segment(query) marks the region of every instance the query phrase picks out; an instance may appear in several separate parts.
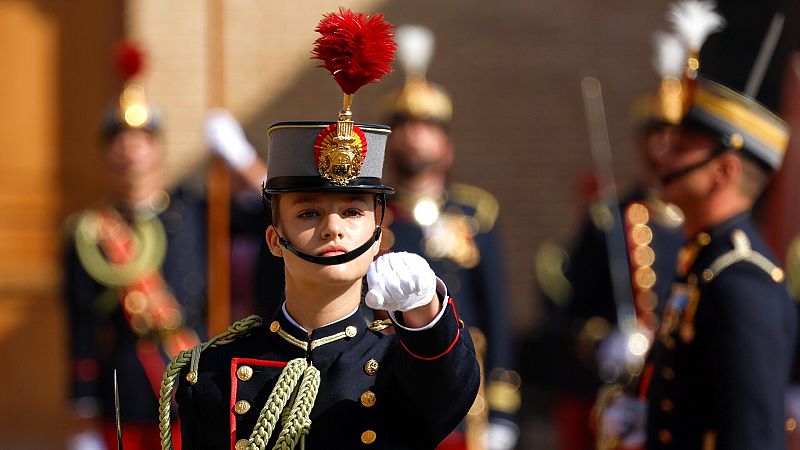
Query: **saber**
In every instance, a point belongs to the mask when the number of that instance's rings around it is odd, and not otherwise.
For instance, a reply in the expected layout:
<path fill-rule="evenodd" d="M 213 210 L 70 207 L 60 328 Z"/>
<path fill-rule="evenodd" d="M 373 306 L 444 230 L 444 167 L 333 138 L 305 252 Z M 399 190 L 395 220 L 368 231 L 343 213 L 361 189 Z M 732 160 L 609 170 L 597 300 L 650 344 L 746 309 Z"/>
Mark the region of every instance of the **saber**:
<path fill-rule="evenodd" d="M 610 220 L 604 228 L 611 275 L 613 297 L 616 309 L 618 326 L 626 336 L 630 336 L 637 330 L 636 317 L 631 290 L 631 284 L 626 243 L 613 170 L 610 145 L 600 82 L 596 78 L 588 77 L 582 80 L 581 84 L 588 127 L 592 156 L 600 178 L 600 194 Z"/>
<path fill-rule="evenodd" d="M 777 12 L 773 17 L 758 54 L 754 65 L 749 76 L 745 87 L 744 94 L 751 98 L 755 98 L 758 92 L 765 73 L 774 53 L 775 48 L 780 38 L 784 23 L 785 18 L 782 13 Z"/>
<path fill-rule="evenodd" d="M 121 421 L 120 406 L 118 385 L 117 378 L 117 370 L 114 368 L 113 375 L 114 401 L 115 401 L 115 410 L 116 430 L 117 434 L 118 450 L 123 450 L 122 434 Z"/>

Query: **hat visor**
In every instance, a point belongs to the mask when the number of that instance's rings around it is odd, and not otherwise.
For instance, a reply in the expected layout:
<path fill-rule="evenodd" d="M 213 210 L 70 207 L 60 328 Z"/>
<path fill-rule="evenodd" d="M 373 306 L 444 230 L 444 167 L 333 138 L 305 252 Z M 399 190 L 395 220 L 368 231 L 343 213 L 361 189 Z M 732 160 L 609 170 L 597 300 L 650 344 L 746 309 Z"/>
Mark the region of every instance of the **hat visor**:
<path fill-rule="evenodd" d="M 394 194 L 394 188 L 382 184 L 380 179 L 371 177 L 359 177 L 355 178 L 345 185 L 338 185 L 330 182 L 320 177 L 306 176 L 288 176 L 286 177 L 277 177 L 269 180 L 264 190 L 266 194 L 274 194 L 294 192 L 351 192 L 356 191 L 368 193 L 375 193 Z"/>

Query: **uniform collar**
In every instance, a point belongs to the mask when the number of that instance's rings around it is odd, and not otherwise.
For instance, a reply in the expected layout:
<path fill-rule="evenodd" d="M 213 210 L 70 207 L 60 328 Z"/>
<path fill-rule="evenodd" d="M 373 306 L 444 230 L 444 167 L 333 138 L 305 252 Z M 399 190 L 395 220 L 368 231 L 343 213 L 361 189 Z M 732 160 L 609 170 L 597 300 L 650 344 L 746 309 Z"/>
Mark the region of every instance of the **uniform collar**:
<path fill-rule="evenodd" d="M 328 354 L 340 352 L 351 343 L 360 339 L 366 332 L 366 321 L 359 307 L 347 316 L 330 324 L 313 330 L 310 334 L 288 315 L 285 304 L 276 312 L 268 328 L 270 333 L 316 362 L 318 358 Z"/>
<path fill-rule="evenodd" d="M 722 242 L 731 242 L 727 239 L 723 238 L 728 235 L 735 229 L 743 227 L 743 224 L 749 222 L 750 218 L 750 211 L 744 211 L 729 218 L 696 234 L 687 240 L 680 250 L 678 257 L 677 274 L 679 277 L 683 277 L 708 263 L 707 259 L 715 252 L 718 247 L 717 243 Z"/>
<path fill-rule="evenodd" d="M 724 221 L 710 228 L 707 232 L 713 240 L 724 236 L 728 234 L 740 224 L 746 221 L 749 221 L 751 214 L 749 210 L 735 215 Z"/>

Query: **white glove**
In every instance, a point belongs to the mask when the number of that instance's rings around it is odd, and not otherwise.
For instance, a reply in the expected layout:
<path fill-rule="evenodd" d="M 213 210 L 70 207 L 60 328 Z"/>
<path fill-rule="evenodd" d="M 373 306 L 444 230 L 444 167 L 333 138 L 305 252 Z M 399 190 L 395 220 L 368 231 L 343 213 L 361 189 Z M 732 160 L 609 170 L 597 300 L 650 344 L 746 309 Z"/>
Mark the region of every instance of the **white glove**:
<path fill-rule="evenodd" d="M 599 426 L 601 435 L 614 441 L 619 442 L 618 449 L 633 449 L 642 448 L 646 439 L 647 405 L 646 401 L 624 394 L 614 398 L 602 413 Z"/>
<path fill-rule="evenodd" d="M 106 450 L 105 442 L 98 431 L 92 429 L 75 433 L 68 437 L 66 447 L 69 450 Z"/>
<path fill-rule="evenodd" d="M 436 287 L 436 276 L 424 258 L 416 254 L 404 252 L 384 254 L 371 264 L 367 276 L 369 290 L 365 297 L 366 304 L 372 309 L 392 311 L 406 311 L 426 305 L 433 299 Z"/>
<path fill-rule="evenodd" d="M 628 335 L 619 330 L 614 330 L 598 344 L 596 355 L 600 379 L 606 383 L 612 383 L 617 382 L 627 376 L 632 368 L 641 366 L 644 361 L 644 357 L 646 353 L 646 349 L 638 353 L 633 353 L 631 347 L 635 338 L 646 339 L 642 333 L 635 333 Z"/>
<path fill-rule="evenodd" d="M 207 113 L 204 125 L 206 144 L 224 159 L 233 169 L 242 170 L 251 165 L 256 158 L 256 150 L 247 140 L 239 122 L 227 111 L 223 109 L 212 109 Z"/>
<path fill-rule="evenodd" d="M 485 435 L 486 439 L 486 443 L 485 447 L 489 450 L 510 450 L 515 447 L 519 434 L 519 429 L 515 424 L 507 420 L 499 419 L 489 421 Z"/>

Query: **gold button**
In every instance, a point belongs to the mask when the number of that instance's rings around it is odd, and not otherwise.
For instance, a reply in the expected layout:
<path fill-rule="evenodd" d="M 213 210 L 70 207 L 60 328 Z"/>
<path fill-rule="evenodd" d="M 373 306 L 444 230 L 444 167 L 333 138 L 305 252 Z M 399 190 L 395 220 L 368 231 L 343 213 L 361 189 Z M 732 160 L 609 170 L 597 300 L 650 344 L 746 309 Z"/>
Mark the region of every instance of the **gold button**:
<path fill-rule="evenodd" d="M 653 233 L 651 229 L 646 225 L 640 224 L 632 225 L 629 235 L 631 241 L 636 245 L 649 245 L 653 238 Z"/>
<path fill-rule="evenodd" d="M 733 133 L 728 139 L 729 145 L 731 149 L 736 150 L 740 150 L 744 145 L 744 139 L 741 135 L 737 133 Z"/>
<path fill-rule="evenodd" d="M 654 270 L 650 267 L 641 267 L 635 270 L 634 277 L 634 283 L 637 289 L 648 289 L 652 288 L 655 284 L 656 280 L 656 274 Z"/>
<path fill-rule="evenodd" d="M 655 253 L 653 249 L 649 246 L 636 246 L 633 252 L 633 260 L 635 264 L 639 267 L 650 266 L 654 263 L 655 259 Z"/>
<path fill-rule="evenodd" d="M 659 431 L 658 437 L 661 442 L 665 444 L 669 444 L 672 440 L 672 433 L 665 429 L 663 429 Z"/>
<path fill-rule="evenodd" d="M 241 365 L 237 370 L 237 376 L 239 380 L 243 381 L 247 381 L 251 379 L 253 375 L 253 369 L 249 366 L 245 365 Z"/>
<path fill-rule="evenodd" d="M 367 407 L 371 407 L 375 405 L 377 398 L 376 400 L 376 395 L 371 391 L 368 390 L 361 394 L 360 399 L 361 402 L 363 406 Z"/>
<path fill-rule="evenodd" d="M 197 380 L 197 372 L 192 371 L 186 374 L 186 380 L 192 384 L 195 384 Z"/>
<path fill-rule="evenodd" d="M 270 325 L 270 331 L 274 333 L 280 330 L 280 325 L 278 321 L 273 321 Z"/>
<path fill-rule="evenodd" d="M 465 326 L 464 320 L 458 319 L 458 327 L 461 329 L 463 329 Z"/>
<path fill-rule="evenodd" d="M 377 360 L 373 359 L 371 359 L 366 362 L 364 366 L 364 370 L 367 375 L 374 376 L 377 372 L 379 368 L 379 364 Z"/>
<path fill-rule="evenodd" d="M 783 270 L 777 267 L 776 267 L 770 272 L 771 278 L 777 283 L 781 283 L 784 279 L 784 274 Z"/>
<path fill-rule="evenodd" d="M 698 244 L 702 245 L 700 246 L 705 246 L 711 243 L 711 238 L 709 234 L 704 232 L 702 232 L 697 235 L 696 239 Z"/>
<path fill-rule="evenodd" d="M 249 410 L 251 406 L 249 402 L 245 400 L 240 400 L 235 403 L 234 409 L 236 413 L 241 415 L 247 413 Z"/>
<path fill-rule="evenodd" d="M 367 444 L 371 444 L 375 442 L 377 436 L 375 432 L 371 430 L 365 430 L 361 435 L 361 439 L 362 443 Z"/>
<path fill-rule="evenodd" d="M 352 326 L 348 326 L 345 330 L 345 335 L 349 338 L 351 338 L 357 335 L 357 331 L 356 327 Z"/>
<path fill-rule="evenodd" d="M 640 224 L 644 224 L 648 222 L 649 218 L 649 212 L 646 206 L 637 202 L 630 205 L 627 210 L 626 215 L 628 222 L 632 225 Z"/>
<path fill-rule="evenodd" d="M 666 380 L 670 381 L 674 379 L 675 375 L 675 373 L 673 369 L 669 367 L 664 367 L 661 372 L 663 378 Z"/>
<path fill-rule="evenodd" d="M 248 446 L 248 440 L 246 439 L 241 439 L 236 442 L 235 446 L 235 450 L 246 450 Z"/>
<path fill-rule="evenodd" d="M 667 413 L 672 412 L 674 408 L 674 405 L 672 401 L 668 399 L 662 399 L 660 403 L 661 410 Z"/>
<path fill-rule="evenodd" d="M 714 276 L 714 272 L 710 269 L 704 269 L 702 273 L 702 277 L 705 282 L 708 282 L 712 280 Z"/>
<path fill-rule="evenodd" d="M 786 431 L 790 432 L 794 432 L 796 430 L 797 426 L 797 422 L 792 418 L 788 418 L 786 421 L 785 427 Z"/>

